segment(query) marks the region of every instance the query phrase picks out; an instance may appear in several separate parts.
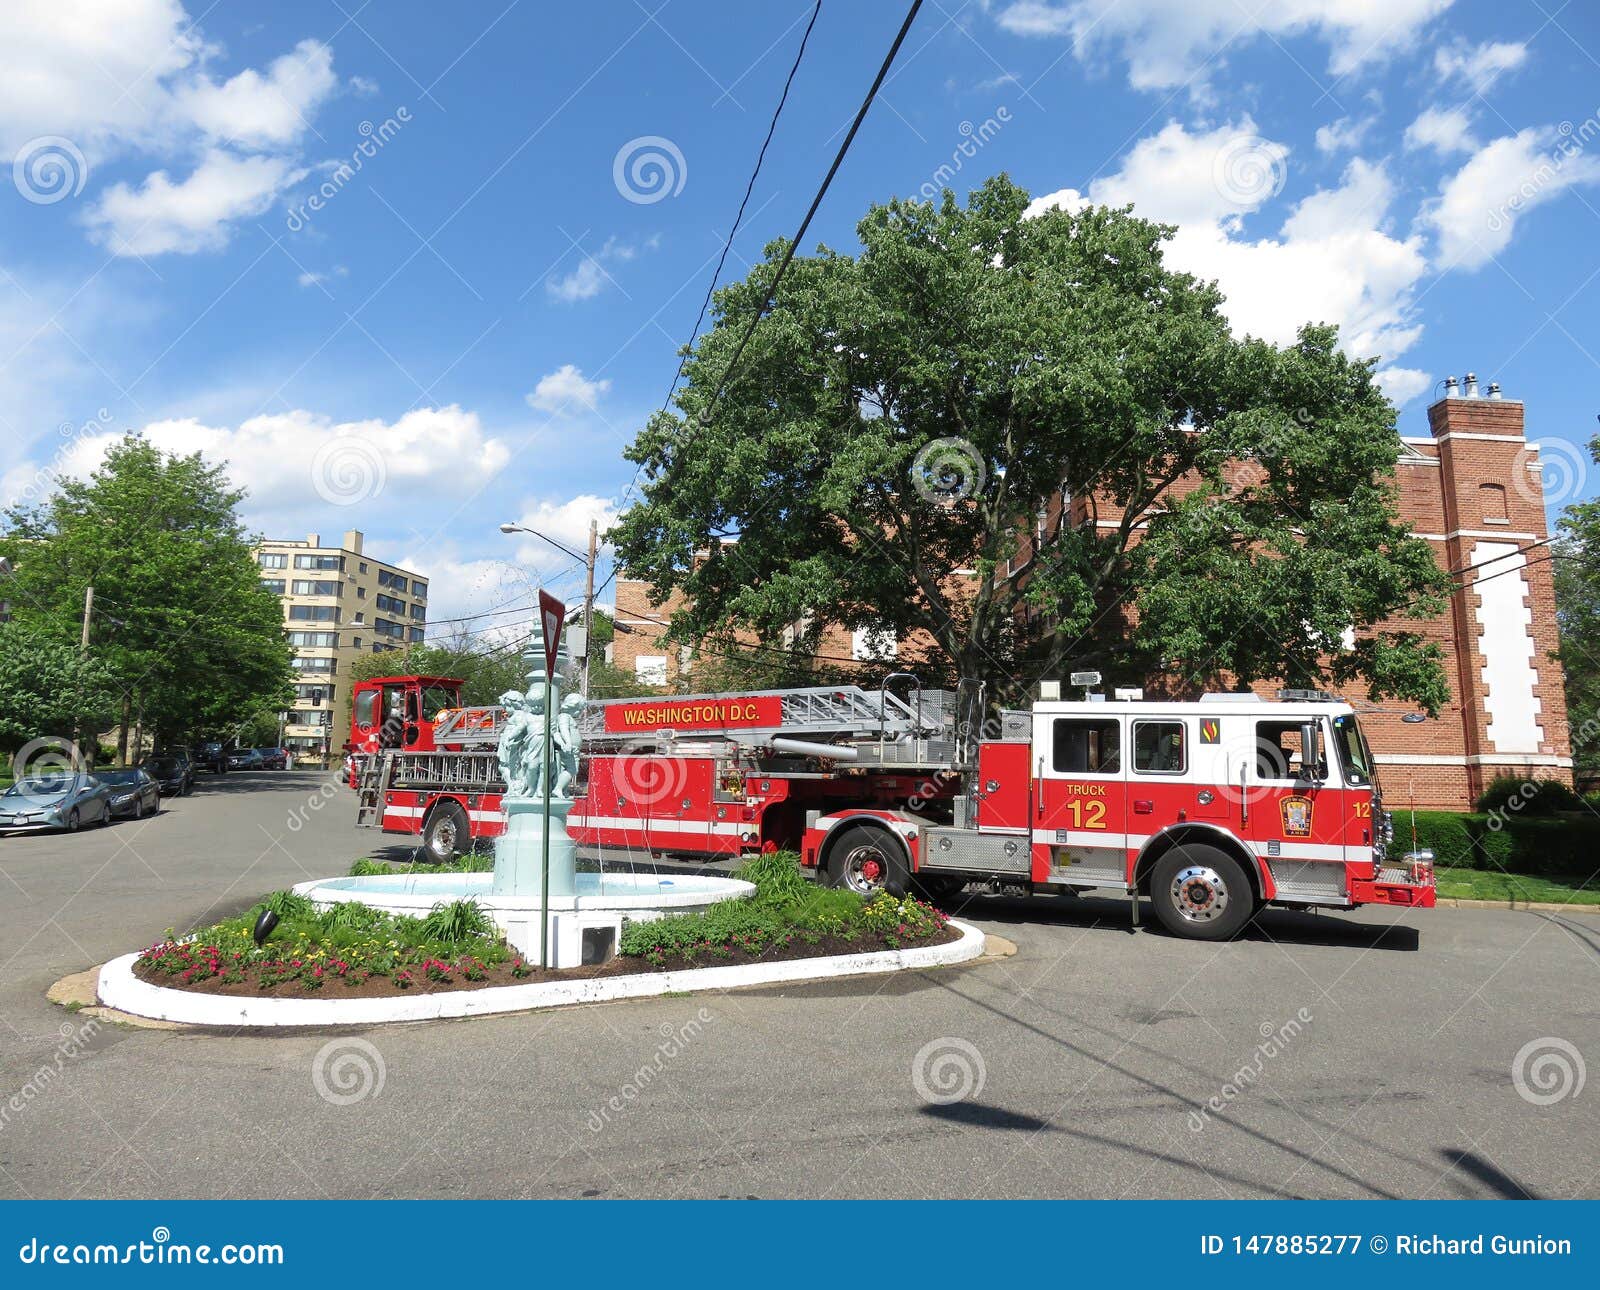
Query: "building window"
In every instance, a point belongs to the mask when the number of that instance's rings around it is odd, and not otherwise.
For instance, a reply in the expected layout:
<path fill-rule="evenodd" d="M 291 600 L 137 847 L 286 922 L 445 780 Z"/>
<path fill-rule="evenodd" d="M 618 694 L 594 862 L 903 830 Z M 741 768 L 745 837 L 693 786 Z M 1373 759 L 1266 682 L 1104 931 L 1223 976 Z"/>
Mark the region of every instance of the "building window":
<path fill-rule="evenodd" d="M 380 618 L 375 618 L 372 624 L 373 631 L 380 635 L 401 640 L 405 639 L 405 627 L 400 623 Z"/>
<path fill-rule="evenodd" d="M 285 580 L 281 579 L 261 579 L 261 586 L 272 594 L 280 596 L 284 594 L 286 585 Z"/>
<path fill-rule="evenodd" d="M 280 553 L 261 553 L 258 557 L 258 565 L 264 569 L 282 569 L 287 567 L 287 555 Z"/>
<path fill-rule="evenodd" d="M 339 622 L 339 608 L 335 606 L 309 605 L 291 605 L 287 614 L 290 620 L 324 622 Z"/>
<path fill-rule="evenodd" d="M 397 614 L 405 614 L 407 607 L 405 602 L 381 593 L 375 597 L 375 603 L 378 609 Z"/>
<path fill-rule="evenodd" d="M 1181 721 L 1154 720 L 1140 720 L 1133 723 L 1133 741 L 1134 770 L 1139 773 L 1154 774 L 1182 774 L 1186 768 L 1185 724 Z"/>
<path fill-rule="evenodd" d="M 364 561 L 359 562 L 359 572 L 363 574 L 368 573 L 368 564 Z"/>
<path fill-rule="evenodd" d="M 1482 520 L 1489 524 L 1509 524 L 1506 488 L 1500 484 L 1484 483 L 1479 486 L 1479 492 Z"/>
<path fill-rule="evenodd" d="M 356 635 L 353 639 L 353 648 L 358 649 L 362 648 L 362 637 Z"/>
<path fill-rule="evenodd" d="M 667 660 L 666 656 L 638 655 L 635 660 L 635 676 L 637 681 L 643 684 L 658 686 L 664 686 L 668 683 L 667 668 Z"/>
<path fill-rule="evenodd" d="M 339 596 L 341 592 L 341 584 L 336 581 L 326 580 L 313 580 L 295 579 L 292 584 L 292 593 L 296 595 Z"/>
<path fill-rule="evenodd" d="M 1053 767 L 1055 771 L 1070 774 L 1114 774 L 1120 771 L 1120 723 L 1117 719 L 1057 718 L 1053 728 Z"/>
<path fill-rule="evenodd" d="M 297 631 L 288 633 L 289 643 L 293 646 L 303 648 L 309 647 L 316 648 L 337 648 L 337 633 L 333 632 L 309 631 Z"/>
<path fill-rule="evenodd" d="M 341 556 L 335 555 L 302 555 L 295 555 L 294 564 L 295 569 L 326 570 L 334 570 L 343 571 L 343 560 Z"/>
<path fill-rule="evenodd" d="M 357 598 L 365 599 L 367 594 L 366 588 L 357 586 Z"/>
<path fill-rule="evenodd" d="M 335 670 L 335 660 L 331 658 L 311 657 L 297 657 L 291 661 L 291 666 L 301 672 L 330 673 Z"/>
<path fill-rule="evenodd" d="M 412 604 L 410 611 L 411 618 L 420 621 L 425 620 L 426 616 L 426 606 L 419 604 Z"/>
<path fill-rule="evenodd" d="M 419 627 L 413 627 L 409 629 L 409 641 L 412 643 L 420 643 L 424 641 L 425 635 L 424 629 Z"/>
<path fill-rule="evenodd" d="M 415 597 L 424 598 L 428 595 L 428 588 L 425 582 L 413 580 L 411 584 L 411 592 Z"/>
<path fill-rule="evenodd" d="M 334 699 L 334 688 L 331 684 L 319 683 L 300 683 L 295 686 L 297 702 L 316 704 L 327 703 L 331 705 Z"/>

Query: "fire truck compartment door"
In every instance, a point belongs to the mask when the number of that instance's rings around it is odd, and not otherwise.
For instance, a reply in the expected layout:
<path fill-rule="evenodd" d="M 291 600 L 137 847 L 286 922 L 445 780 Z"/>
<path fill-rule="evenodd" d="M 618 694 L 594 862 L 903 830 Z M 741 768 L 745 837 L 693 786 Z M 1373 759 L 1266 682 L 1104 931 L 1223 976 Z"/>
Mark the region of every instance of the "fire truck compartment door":
<path fill-rule="evenodd" d="M 1050 881 L 1093 881 L 1119 885 L 1127 879 L 1127 720 L 1108 705 L 1106 713 L 1036 713 L 1032 751 L 1036 781 L 1032 841 L 1051 847 Z"/>
<path fill-rule="evenodd" d="M 979 746 L 978 781 L 973 795 L 976 799 L 976 823 L 980 830 L 1006 829 L 1024 833 L 1029 829 L 1030 792 L 1030 745 L 1023 742 L 984 742 Z"/>

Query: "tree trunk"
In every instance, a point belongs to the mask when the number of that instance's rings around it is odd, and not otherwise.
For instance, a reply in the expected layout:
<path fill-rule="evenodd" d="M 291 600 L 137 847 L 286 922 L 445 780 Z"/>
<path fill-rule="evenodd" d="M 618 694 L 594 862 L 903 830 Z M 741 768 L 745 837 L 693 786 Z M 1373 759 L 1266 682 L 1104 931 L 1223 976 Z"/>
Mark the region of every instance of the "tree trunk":
<path fill-rule="evenodd" d="M 121 708 L 121 717 L 118 730 L 117 759 L 119 764 L 126 765 L 132 703 L 130 694 L 124 693 Z"/>

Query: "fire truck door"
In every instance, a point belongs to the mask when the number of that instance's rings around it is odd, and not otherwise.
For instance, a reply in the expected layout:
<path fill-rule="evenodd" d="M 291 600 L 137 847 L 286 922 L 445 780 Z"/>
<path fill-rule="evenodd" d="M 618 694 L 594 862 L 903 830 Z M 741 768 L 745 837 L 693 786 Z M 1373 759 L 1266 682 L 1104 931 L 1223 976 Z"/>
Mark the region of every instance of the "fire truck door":
<path fill-rule="evenodd" d="M 713 762 L 708 758 L 660 757 L 652 759 L 659 773 L 640 805 L 645 821 L 648 847 L 651 851 L 701 853 L 708 849 L 710 831 L 709 808 L 712 791 L 711 779 Z"/>
<path fill-rule="evenodd" d="M 1033 841 L 1050 847 L 1050 881 L 1091 881 L 1120 885 L 1126 881 L 1127 849 L 1126 720 L 1109 711 L 1105 715 L 1036 713 L 1032 750 L 1036 783 L 1033 829 Z"/>
<path fill-rule="evenodd" d="M 1271 872 L 1280 898 L 1341 897 L 1345 892 L 1343 796 L 1336 781 L 1330 780 L 1328 737 L 1321 718 L 1284 716 L 1255 720 L 1255 756 L 1247 768 L 1249 782 L 1244 797 L 1249 816 L 1244 825 L 1246 839 Z M 1302 766 L 1302 726 L 1314 727 L 1313 764 Z"/>

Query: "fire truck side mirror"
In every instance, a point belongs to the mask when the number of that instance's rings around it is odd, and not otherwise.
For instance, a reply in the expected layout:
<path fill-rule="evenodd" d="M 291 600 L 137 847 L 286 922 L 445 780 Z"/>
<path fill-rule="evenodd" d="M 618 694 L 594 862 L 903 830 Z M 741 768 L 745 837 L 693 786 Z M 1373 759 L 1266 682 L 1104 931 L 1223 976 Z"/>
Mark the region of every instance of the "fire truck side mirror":
<path fill-rule="evenodd" d="M 1318 745 L 1318 724 L 1314 722 L 1305 722 L 1300 726 L 1301 750 L 1301 777 L 1314 783 L 1320 783 L 1323 777 L 1320 770 L 1320 759 Z"/>

